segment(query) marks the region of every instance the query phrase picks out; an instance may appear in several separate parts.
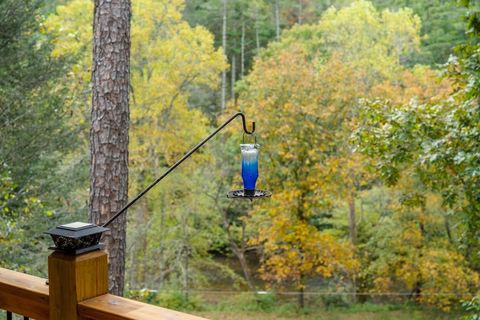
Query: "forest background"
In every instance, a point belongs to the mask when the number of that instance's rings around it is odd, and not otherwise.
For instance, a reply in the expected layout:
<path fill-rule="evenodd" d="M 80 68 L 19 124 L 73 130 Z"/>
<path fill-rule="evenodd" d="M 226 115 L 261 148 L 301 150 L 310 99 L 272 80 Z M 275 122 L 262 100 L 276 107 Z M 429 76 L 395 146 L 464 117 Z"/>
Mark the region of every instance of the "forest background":
<path fill-rule="evenodd" d="M 230 130 L 212 142 L 128 212 L 125 295 L 172 308 L 192 310 L 213 318 L 238 319 L 255 317 L 313 317 L 335 309 L 326 318 L 332 319 L 343 314 L 365 314 L 365 319 L 415 317 L 424 319 L 463 317 L 462 304 L 473 313 L 480 308 L 475 296 L 479 287 L 480 172 L 478 87 L 478 3 L 473 1 L 407 0 L 350 1 L 280 0 L 132 0 L 129 195 L 135 195 L 233 111 L 241 110 L 257 122 L 257 136 L 261 150 L 259 187 L 272 190 L 272 199 L 252 203 L 234 202 L 225 198 L 226 191 L 241 186 L 239 155 L 240 130 Z M 88 220 L 89 150 L 88 140 L 91 102 L 92 2 L 87 0 L 56 1 L 2 0 L 0 7 L 0 266 L 45 276 L 49 241 L 42 232 L 60 223 Z"/>

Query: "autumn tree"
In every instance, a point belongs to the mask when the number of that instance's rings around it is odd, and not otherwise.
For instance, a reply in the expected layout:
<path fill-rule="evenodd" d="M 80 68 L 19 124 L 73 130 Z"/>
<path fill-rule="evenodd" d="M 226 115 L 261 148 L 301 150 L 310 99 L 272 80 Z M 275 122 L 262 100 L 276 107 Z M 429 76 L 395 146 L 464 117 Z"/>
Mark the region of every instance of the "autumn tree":
<path fill-rule="evenodd" d="M 474 44 L 466 44 L 456 49 L 457 56 L 450 59 L 446 73 L 454 88 L 441 100 L 397 102 L 382 99 L 365 101 L 361 113 L 363 124 L 356 134 L 356 141 L 360 149 L 366 154 L 377 159 L 377 169 L 386 183 L 393 186 L 397 186 L 408 177 L 416 182 L 423 192 L 433 192 L 441 196 L 441 209 L 454 211 L 462 223 L 460 229 L 461 241 L 455 245 L 464 255 L 463 257 L 449 252 L 431 250 L 424 255 L 430 259 L 436 255 L 436 262 L 430 261 L 425 267 L 437 274 L 441 271 L 436 263 L 444 261 L 443 268 L 456 270 L 443 271 L 442 280 L 446 286 L 453 286 L 456 291 L 460 285 L 465 291 L 468 267 L 478 268 L 479 263 L 478 250 L 479 211 L 478 180 L 478 110 L 478 64 L 478 38 L 479 32 L 477 7 L 473 4 L 468 16 L 468 26 Z M 403 274 L 416 278 L 419 283 L 428 281 L 420 275 L 411 272 Z M 450 307 L 451 301 L 445 296 L 440 303 Z M 415 207 L 424 208 L 421 200 Z M 478 275 L 474 274 L 471 279 L 478 281 Z M 479 284 L 474 282 L 473 289 L 477 289 Z M 417 236 L 425 232 L 417 229 Z M 464 1 L 465 6 L 471 5 L 470 1 Z M 426 257 L 421 257 L 416 262 L 422 262 Z M 434 298 L 422 297 L 428 302 Z"/>
<path fill-rule="evenodd" d="M 355 263 L 352 249 L 322 229 L 325 222 L 321 215 L 332 211 L 334 203 L 344 202 L 348 203 L 349 238 L 354 245 L 357 237 L 356 196 L 373 182 L 376 176 L 368 171 L 369 159 L 355 152 L 349 141 L 350 134 L 357 126 L 358 106 L 360 99 L 381 93 L 377 87 L 384 83 L 401 81 L 405 68 L 402 61 L 419 47 L 419 35 L 420 21 L 409 9 L 378 12 L 370 2 L 357 1 L 339 11 L 333 8 L 326 11 L 317 24 L 298 26 L 283 34 L 282 39 L 267 48 L 249 76 L 239 87 L 243 91 L 240 102 L 262 125 L 260 134 L 265 140 L 265 148 L 270 160 L 268 179 L 276 189 L 278 196 L 271 206 L 267 204 L 260 206 L 261 216 L 269 218 L 256 223 L 260 226 L 260 235 L 255 241 L 264 244 L 265 258 L 261 269 L 265 278 L 272 281 L 293 280 L 298 289 L 303 290 L 306 277 L 315 275 L 332 276 L 336 266 L 343 265 L 345 270 L 354 270 Z M 308 234 L 309 239 L 318 239 L 318 248 L 313 244 L 302 242 L 302 234 Z M 322 248 L 330 252 L 331 259 L 327 260 L 321 256 L 321 242 L 330 244 Z M 355 279 L 351 272 L 348 278 Z"/>
<path fill-rule="evenodd" d="M 342 98 L 340 92 L 334 88 L 341 88 L 346 91 L 354 89 L 343 73 L 337 71 L 342 66 L 332 60 L 332 68 L 336 68 L 337 73 L 332 74 L 327 67 L 319 66 L 312 68 L 312 62 L 301 48 L 293 46 L 280 52 L 272 58 L 258 62 L 253 73 L 248 77 L 250 90 L 244 92 L 242 104 L 255 107 L 247 107 L 250 114 L 254 114 L 255 120 L 262 124 L 258 134 L 262 137 L 262 153 L 269 156 L 264 162 L 271 164 L 263 171 L 269 186 L 274 187 L 275 196 L 272 201 L 264 204 L 258 209 L 261 214 L 254 215 L 251 222 L 259 227 L 258 235 L 251 243 L 262 244 L 264 257 L 261 270 L 262 277 L 270 282 L 281 284 L 291 283 L 302 292 L 305 288 L 307 277 L 318 275 L 329 278 L 337 272 L 354 270 L 356 266 L 352 247 L 322 229 L 322 217 L 329 207 L 322 178 L 326 176 L 327 171 L 324 163 L 330 147 L 334 142 L 326 129 L 336 117 L 334 106 L 329 107 L 322 103 L 323 99 L 340 102 Z M 299 297 L 300 306 L 304 304 L 303 293 Z M 295 87 L 294 95 L 290 90 Z"/>
<path fill-rule="evenodd" d="M 367 232 L 368 238 L 364 245 L 364 249 L 362 253 L 362 263 L 364 267 L 360 274 L 362 280 L 363 290 L 374 293 L 391 292 L 398 292 L 403 293 L 404 297 L 425 305 L 435 306 L 447 311 L 455 308 L 460 299 L 470 298 L 479 283 L 479 275 L 471 269 L 466 258 L 456 247 L 462 231 L 451 227 L 448 221 L 450 209 L 442 208 L 441 196 L 437 194 L 420 190 L 414 178 L 405 176 L 395 188 L 384 188 L 384 200 L 386 204 L 378 222 L 372 225 Z M 460 223 L 461 219 L 449 217 Z"/>

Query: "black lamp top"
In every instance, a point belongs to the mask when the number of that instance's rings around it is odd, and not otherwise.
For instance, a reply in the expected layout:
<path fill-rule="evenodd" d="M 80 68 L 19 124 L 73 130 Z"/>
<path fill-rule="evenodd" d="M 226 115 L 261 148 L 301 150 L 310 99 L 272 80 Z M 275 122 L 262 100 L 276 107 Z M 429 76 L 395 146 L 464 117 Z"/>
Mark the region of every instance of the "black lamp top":
<path fill-rule="evenodd" d="M 78 222 L 70 223 L 58 226 L 47 231 L 46 234 L 66 237 L 71 238 L 79 238 L 90 235 L 104 232 L 109 229 L 89 223 Z"/>

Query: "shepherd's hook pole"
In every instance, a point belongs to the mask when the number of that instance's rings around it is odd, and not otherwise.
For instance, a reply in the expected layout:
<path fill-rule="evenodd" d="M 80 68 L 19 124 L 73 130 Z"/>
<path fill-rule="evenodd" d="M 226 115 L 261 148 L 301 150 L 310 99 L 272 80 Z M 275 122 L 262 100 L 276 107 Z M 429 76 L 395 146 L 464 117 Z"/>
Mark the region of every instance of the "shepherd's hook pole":
<path fill-rule="evenodd" d="M 113 216 L 109 220 L 103 224 L 103 227 L 106 227 L 138 200 L 163 179 L 180 165 L 184 161 L 188 158 L 207 142 L 214 136 L 231 122 L 231 121 L 240 116 L 242 119 L 243 129 L 245 133 L 250 135 L 255 132 L 255 122 L 252 122 L 252 128 L 250 132 L 247 128 L 245 116 L 242 112 L 238 112 L 233 115 L 203 140 L 195 146 L 189 151 L 180 159 L 167 169 L 167 171 L 158 178 L 151 184 L 145 189 L 141 192 L 125 206 Z"/>

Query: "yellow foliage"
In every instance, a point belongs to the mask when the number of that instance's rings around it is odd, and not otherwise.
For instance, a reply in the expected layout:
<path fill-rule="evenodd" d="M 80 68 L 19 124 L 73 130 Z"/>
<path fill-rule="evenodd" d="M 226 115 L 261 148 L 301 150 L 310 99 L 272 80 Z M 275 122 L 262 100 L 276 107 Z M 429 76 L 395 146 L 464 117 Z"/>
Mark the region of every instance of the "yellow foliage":
<path fill-rule="evenodd" d="M 435 202 L 439 201 L 438 196 L 428 195 L 426 199 L 429 209 L 400 206 L 391 203 L 394 214 L 390 217 L 385 217 L 373 233 L 365 263 L 366 267 L 362 272 L 362 276 L 371 284 L 371 292 L 379 293 L 390 292 L 401 292 L 407 295 L 415 295 L 416 300 L 422 304 L 438 307 L 448 311 L 462 300 L 469 299 L 479 285 L 479 275 L 468 267 L 468 263 L 463 255 L 459 253 L 453 244 L 443 238 L 434 236 L 439 234 L 436 226 L 444 227 L 444 221 L 440 212 L 440 208 L 435 206 Z"/>
<path fill-rule="evenodd" d="M 152 168 L 160 169 L 164 166 L 170 164 L 197 141 L 207 133 L 207 120 L 200 111 L 188 107 L 191 86 L 202 85 L 214 88 L 218 85 L 218 75 L 227 65 L 220 50 L 214 48 L 212 35 L 203 27 L 190 27 L 187 22 L 182 20 L 183 0 L 140 0 L 132 2 L 131 51 L 131 71 L 130 144 L 129 148 L 131 168 L 144 178 L 148 178 L 148 171 Z M 54 57 L 65 57 L 77 55 L 81 58 L 72 70 L 72 82 L 79 81 L 86 87 L 90 78 L 92 30 L 93 2 L 86 0 L 71 0 L 66 5 L 58 6 L 56 14 L 50 16 L 45 23 L 46 31 L 52 33 L 55 37 Z M 85 95 L 85 105 L 89 104 L 90 98 Z M 159 174 L 153 171 L 152 175 Z"/>
<path fill-rule="evenodd" d="M 387 98 L 395 104 L 404 104 L 409 103 L 412 98 L 421 103 L 434 102 L 446 99 L 452 89 L 448 79 L 439 77 L 438 72 L 424 66 L 416 66 L 410 70 L 404 70 L 396 77 L 378 84 L 372 88 L 371 98 Z"/>
<path fill-rule="evenodd" d="M 267 223 L 263 224 L 258 237 L 251 243 L 262 243 L 266 256 L 260 269 L 261 275 L 264 280 L 281 285 L 291 281 L 297 289 L 305 288 L 304 277 L 313 276 L 321 276 L 327 278 L 331 277 L 334 273 L 348 275 L 357 270 L 358 264 L 354 257 L 354 248 L 348 243 L 340 241 L 330 234 L 319 231 L 313 226 L 303 220 L 289 214 L 291 208 L 287 207 L 282 202 L 282 209 L 275 211 L 271 210 Z"/>

